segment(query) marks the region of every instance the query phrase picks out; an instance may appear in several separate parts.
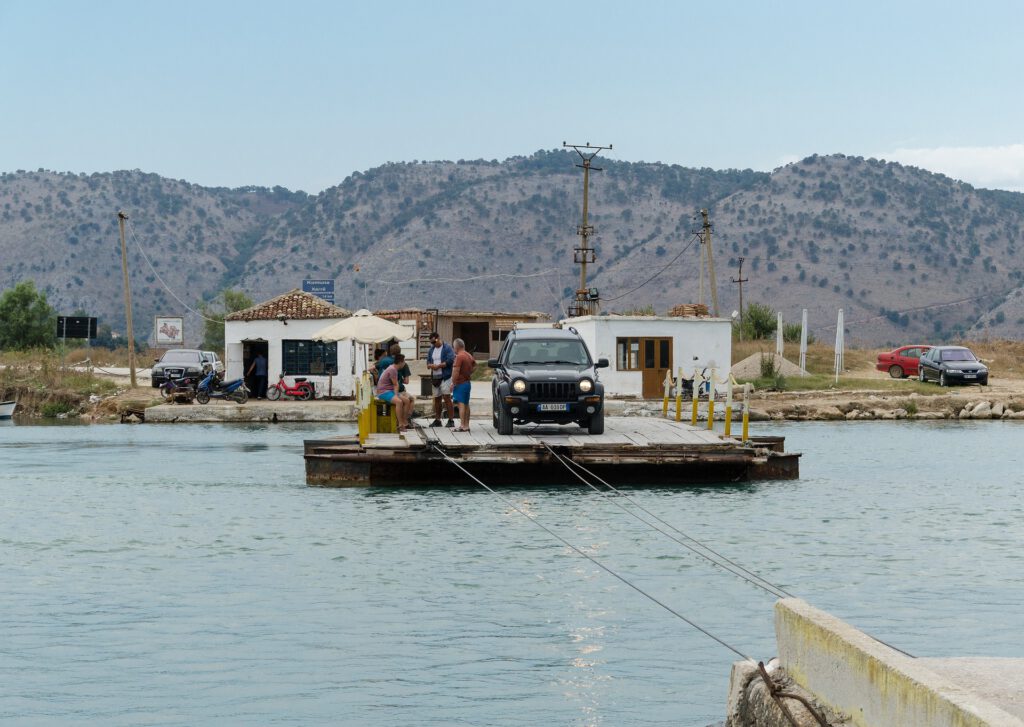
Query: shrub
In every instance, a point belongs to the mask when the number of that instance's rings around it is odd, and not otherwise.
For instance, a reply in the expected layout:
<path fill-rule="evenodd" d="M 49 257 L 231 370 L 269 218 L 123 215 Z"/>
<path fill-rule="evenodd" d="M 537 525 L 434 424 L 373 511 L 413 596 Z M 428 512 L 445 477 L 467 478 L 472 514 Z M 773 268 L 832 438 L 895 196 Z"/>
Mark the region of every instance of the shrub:
<path fill-rule="evenodd" d="M 779 373 L 778 368 L 772 355 L 762 353 L 760 360 L 760 377 L 764 379 L 774 379 Z"/>
<path fill-rule="evenodd" d="M 74 411 L 74 406 L 66 401 L 54 401 L 42 405 L 41 410 L 42 416 L 46 418 L 55 418 L 59 415 L 69 413 Z"/>

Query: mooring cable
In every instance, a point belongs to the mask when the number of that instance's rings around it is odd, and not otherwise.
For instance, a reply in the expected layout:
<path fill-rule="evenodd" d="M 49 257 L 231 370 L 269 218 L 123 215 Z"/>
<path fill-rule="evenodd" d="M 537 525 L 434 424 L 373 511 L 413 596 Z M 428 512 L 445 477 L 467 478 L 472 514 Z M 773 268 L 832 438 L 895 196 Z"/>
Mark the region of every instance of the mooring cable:
<path fill-rule="evenodd" d="M 568 471 L 602 497 L 635 518 L 701 557 L 738 577 L 742 580 L 778 598 L 795 597 L 791 593 L 765 579 L 692 537 L 646 508 L 638 502 L 575 461 L 554 451 L 546 442 L 542 442 L 551 454 L 566 467 Z M 574 466 L 585 472 L 610 490 L 665 526 L 707 552 L 702 552 L 693 546 L 652 524 L 607 495 L 573 469 Z M 707 553 L 713 554 L 716 558 L 708 557 Z M 725 563 L 720 562 L 714 558 L 720 559 Z"/>
<path fill-rule="evenodd" d="M 509 500 L 475 476 L 459 463 L 451 457 L 435 442 L 427 443 L 445 459 L 486 490 L 500 499 L 507 505 L 566 546 L 640 594 L 748 662 L 756 664 L 756 661 L 658 599 L 568 541 Z"/>
<path fill-rule="evenodd" d="M 704 554 L 666 534 L 669 537 L 683 545 L 698 555 L 719 566 L 757 587 L 778 597 L 798 597 L 764 579 L 688 535 L 648 510 L 643 506 L 579 463 L 556 452 L 545 442 L 545 447 L 579 479 L 603 497 L 607 496 L 571 469 L 570 465 L 577 467 L 620 496 L 626 499 L 652 517 L 689 540 L 759 581 L 771 586 L 771 589 L 765 587 L 748 579 Z M 916 658 L 914 655 L 881 639 L 862 629 L 865 634 L 879 643 L 900 653 L 911 658 Z M 629 513 L 641 521 L 647 523 L 633 513 Z M 617 503 L 616 504 L 625 511 L 630 512 Z M 660 532 L 664 532 L 659 529 L 652 527 Z"/>

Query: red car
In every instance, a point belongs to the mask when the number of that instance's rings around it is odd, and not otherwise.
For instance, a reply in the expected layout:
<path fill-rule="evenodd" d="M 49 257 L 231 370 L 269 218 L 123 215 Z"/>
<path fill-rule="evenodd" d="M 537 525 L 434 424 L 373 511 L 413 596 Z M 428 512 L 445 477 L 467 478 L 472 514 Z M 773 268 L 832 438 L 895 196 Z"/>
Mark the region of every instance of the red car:
<path fill-rule="evenodd" d="M 917 377 L 919 369 L 919 358 L 932 347 L 928 345 L 912 345 L 902 347 L 886 353 L 879 354 L 876 365 L 877 370 L 887 372 L 893 378 Z"/>

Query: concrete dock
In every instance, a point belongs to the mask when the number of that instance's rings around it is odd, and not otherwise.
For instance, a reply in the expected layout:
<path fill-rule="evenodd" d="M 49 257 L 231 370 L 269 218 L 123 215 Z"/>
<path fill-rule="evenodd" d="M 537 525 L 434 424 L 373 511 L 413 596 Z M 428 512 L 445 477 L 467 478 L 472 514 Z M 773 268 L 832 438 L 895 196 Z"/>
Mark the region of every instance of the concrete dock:
<path fill-rule="evenodd" d="M 972 657 L 962 658 L 914 658 L 884 644 L 830 614 L 813 607 L 800 599 L 783 599 L 775 604 L 775 624 L 778 659 L 768 666 L 771 678 L 782 691 L 806 698 L 830 726 L 849 725 L 860 727 L 1024 727 L 1024 659 Z M 727 727 L 793 727 L 768 690 L 755 664 L 739 661 L 733 666 L 729 689 Z M 784 696 L 780 698 L 797 720 L 797 727 L 817 727 L 820 723 L 798 700 Z"/>

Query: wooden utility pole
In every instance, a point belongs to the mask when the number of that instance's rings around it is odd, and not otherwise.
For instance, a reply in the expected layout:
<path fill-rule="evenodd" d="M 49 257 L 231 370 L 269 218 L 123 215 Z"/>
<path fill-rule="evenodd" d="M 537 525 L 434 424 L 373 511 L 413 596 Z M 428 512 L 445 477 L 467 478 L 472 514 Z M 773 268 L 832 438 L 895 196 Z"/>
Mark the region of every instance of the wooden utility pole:
<path fill-rule="evenodd" d="M 569 316 L 596 315 L 599 311 L 600 299 L 597 289 L 590 289 L 587 284 L 587 263 L 596 262 L 596 253 L 589 245 L 589 238 L 594 232 L 594 228 L 589 225 L 588 217 L 589 199 L 589 175 L 591 170 L 602 171 L 599 167 L 592 167 L 591 161 L 600 151 L 613 148 L 612 145 L 605 146 L 581 145 L 576 144 L 570 145 L 563 141 L 563 147 L 572 147 L 581 158 L 583 164 L 578 164 L 584 171 L 583 208 L 581 225 L 576 230 L 581 239 L 580 247 L 574 248 L 574 262 L 580 264 L 580 281 L 574 301 L 569 310 Z"/>
<path fill-rule="evenodd" d="M 748 282 L 749 278 L 743 278 L 742 272 L 742 268 L 745 257 L 739 257 L 738 262 L 738 274 L 737 278 L 732 278 L 731 282 L 739 285 L 739 310 L 740 332 L 740 340 L 743 341 L 744 332 L 743 325 L 744 308 L 743 303 L 743 283 Z"/>
<path fill-rule="evenodd" d="M 124 211 L 118 211 L 118 217 L 119 229 L 120 233 L 121 251 L 124 292 L 128 345 L 131 388 L 136 388 L 137 384 L 136 375 L 135 342 L 133 331 L 131 296 L 127 258 L 125 231 L 125 223 L 128 218 Z"/>
<path fill-rule="evenodd" d="M 701 212 L 703 223 L 703 240 L 706 249 L 712 305 L 712 313 L 714 317 L 719 317 L 719 311 L 716 279 L 712 249 L 712 228 L 710 223 L 707 209 L 702 209 Z"/>

